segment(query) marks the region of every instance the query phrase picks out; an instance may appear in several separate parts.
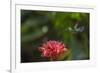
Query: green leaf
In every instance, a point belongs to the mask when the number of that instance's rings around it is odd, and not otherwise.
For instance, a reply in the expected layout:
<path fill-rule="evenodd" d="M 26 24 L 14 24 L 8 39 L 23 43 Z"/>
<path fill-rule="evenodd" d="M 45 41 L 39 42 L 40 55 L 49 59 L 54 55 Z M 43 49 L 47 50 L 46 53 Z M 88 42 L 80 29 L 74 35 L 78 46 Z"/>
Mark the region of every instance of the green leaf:
<path fill-rule="evenodd" d="M 71 50 L 69 50 L 65 52 L 60 56 L 59 56 L 58 60 L 70 60 L 71 58 Z"/>

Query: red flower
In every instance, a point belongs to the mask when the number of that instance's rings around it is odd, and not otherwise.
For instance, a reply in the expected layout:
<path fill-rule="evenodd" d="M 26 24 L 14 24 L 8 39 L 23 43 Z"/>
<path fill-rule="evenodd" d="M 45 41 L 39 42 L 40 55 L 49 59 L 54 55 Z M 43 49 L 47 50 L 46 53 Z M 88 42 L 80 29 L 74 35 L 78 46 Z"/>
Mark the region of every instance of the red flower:
<path fill-rule="evenodd" d="M 60 42 L 56 41 L 51 41 L 51 40 L 47 42 L 42 45 L 39 49 L 41 53 L 41 56 L 44 57 L 49 58 L 51 60 L 55 60 L 62 54 L 66 51 L 68 50 L 66 49 L 64 44 Z"/>

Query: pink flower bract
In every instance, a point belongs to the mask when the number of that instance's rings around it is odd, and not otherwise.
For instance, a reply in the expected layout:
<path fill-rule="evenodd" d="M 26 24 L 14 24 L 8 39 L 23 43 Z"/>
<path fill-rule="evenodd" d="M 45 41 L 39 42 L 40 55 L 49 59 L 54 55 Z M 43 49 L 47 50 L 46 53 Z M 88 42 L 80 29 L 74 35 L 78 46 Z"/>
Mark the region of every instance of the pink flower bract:
<path fill-rule="evenodd" d="M 39 49 L 41 53 L 41 56 L 47 58 L 49 58 L 51 60 L 55 60 L 62 54 L 66 51 L 68 50 L 66 49 L 64 44 L 60 42 L 56 41 L 52 40 L 54 41 L 50 40 L 50 41 L 46 41 L 48 42 L 42 44 L 42 45 Z"/>

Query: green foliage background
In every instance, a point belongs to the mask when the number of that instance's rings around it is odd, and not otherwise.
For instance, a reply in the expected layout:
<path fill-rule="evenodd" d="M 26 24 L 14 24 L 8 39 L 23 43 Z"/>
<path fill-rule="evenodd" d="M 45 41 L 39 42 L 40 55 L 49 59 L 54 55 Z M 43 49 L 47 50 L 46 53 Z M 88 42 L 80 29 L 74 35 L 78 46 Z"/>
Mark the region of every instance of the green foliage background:
<path fill-rule="evenodd" d="M 66 54 L 60 59 L 63 60 L 84 60 L 89 59 L 89 49 L 90 51 L 89 44 L 89 13 L 71 12 L 62 12 L 46 11 L 41 11 L 25 10 L 21 10 L 21 62 L 34 62 L 49 61 L 48 59 L 42 58 L 40 52 L 38 51 L 38 47 L 40 47 L 40 45 L 48 40 L 55 40 L 63 42 L 66 46 L 69 49 L 70 53 L 66 55 Z M 73 31 L 68 31 L 69 27 L 73 29 L 77 22 L 78 26 L 78 27 L 83 26 L 84 26 L 84 30 L 83 32 Z"/>

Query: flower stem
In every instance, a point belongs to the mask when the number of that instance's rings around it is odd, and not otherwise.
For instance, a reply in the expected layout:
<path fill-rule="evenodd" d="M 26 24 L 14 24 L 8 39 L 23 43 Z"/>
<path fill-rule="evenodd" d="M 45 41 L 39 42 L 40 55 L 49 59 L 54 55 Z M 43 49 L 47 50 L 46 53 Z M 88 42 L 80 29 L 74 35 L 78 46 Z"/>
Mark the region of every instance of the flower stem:
<path fill-rule="evenodd" d="M 50 61 L 53 61 L 53 58 L 50 58 Z"/>

